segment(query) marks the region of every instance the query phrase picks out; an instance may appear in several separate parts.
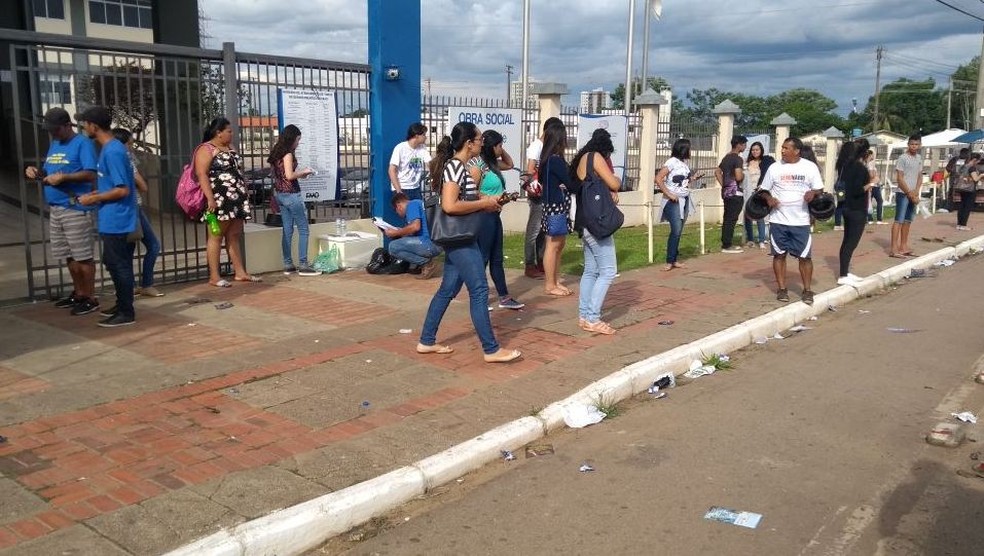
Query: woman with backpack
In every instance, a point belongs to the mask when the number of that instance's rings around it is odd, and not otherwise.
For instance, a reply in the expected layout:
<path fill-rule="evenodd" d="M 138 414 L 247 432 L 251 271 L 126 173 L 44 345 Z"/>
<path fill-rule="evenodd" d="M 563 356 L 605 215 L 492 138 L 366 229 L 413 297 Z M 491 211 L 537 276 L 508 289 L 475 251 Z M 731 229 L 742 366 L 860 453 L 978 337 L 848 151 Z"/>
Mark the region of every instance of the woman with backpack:
<path fill-rule="evenodd" d="M 520 351 L 502 349 L 496 340 L 487 308 L 488 292 L 484 260 L 476 239 L 463 243 L 444 245 L 445 261 L 441 284 L 429 304 L 416 351 L 422 354 L 448 354 L 454 352 L 452 347 L 435 343 L 438 329 L 448 307 L 463 285 L 468 289 L 471 320 L 482 345 L 485 363 L 497 363 L 513 361 L 521 356 Z M 433 190 L 439 194 L 440 206 L 435 209 L 444 212 L 444 218 L 450 219 L 482 211 L 498 212 L 502 209 L 498 197 L 480 196 L 478 183 L 467 169 L 465 165 L 481 151 L 482 137 L 474 123 L 460 122 L 453 127 L 450 135 L 443 138 L 429 167 Z"/>
<path fill-rule="evenodd" d="M 218 287 L 231 287 L 231 282 L 220 277 L 220 252 L 224 241 L 234 272 L 234 281 L 245 282 L 261 282 L 260 278 L 249 274 L 245 269 L 240 244 L 245 221 L 251 218 L 251 208 L 247 186 L 242 173 L 243 161 L 241 155 L 232 148 L 232 131 L 231 122 L 222 116 L 212 120 L 204 132 L 202 142 L 196 150 L 194 158 L 194 172 L 205 198 L 207 206 L 202 222 L 210 212 L 218 219 L 220 230 L 218 235 L 207 232 L 207 259 L 209 271 L 209 284 Z"/>
<path fill-rule="evenodd" d="M 559 276 L 562 253 L 572 224 L 570 219 L 571 199 L 566 184 L 570 183 L 569 167 L 563 157 L 567 146 L 567 130 L 563 123 L 545 126 L 539 168 L 539 180 L 543 188 L 543 212 L 542 229 L 547 237 L 543 260 L 545 279 L 544 290 L 548 295 L 560 297 L 572 295 L 572 291 L 560 283 Z"/>
<path fill-rule="evenodd" d="M 608 290 L 617 273 L 617 260 L 613 234 L 597 238 L 589 229 L 586 215 L 588 199 L 582 202 L 582 197 L 588 194 L 589 185 L 600 183 L 606 187 L 614 203 L 618 202 L 619 179 L 614 175 L 610 158 L 614 150 L 609 132 L 604 129 L 596 129 L 589 140 L 573 159 L 570 166 L 571 189 L 578 197 L 574 223 L 575 229 L 582 238 L 584 257 L 584 268 L 580 282 L 579 305 L 579 327 L 593 333 L 612 335 L 617 330 L 601 319 L 602 306 Z"/>
<path fill-rule="evenodd" d="M 301 131 L 296 125 L 286 125 L 281 133 L 268 158 L 274 179 L 274 192 L 282 217 L 282 254 L 285 274 L 297 272 L 299 276 L 317 276 L 322 273 L 309 266 L 307 257 L 308 251 L 309 229 L 307 212 L 298 181 L 313 174 L 311 167 L 297 172 L 298 162 L 294 155 L 301 138 Z M 298 266 L 294 266 L 292 258 L 292 239 L 295 225 L 299 233 L 298 252 Z"/>
<path fill-rule="evenodd" d="M 675 141 L 671 149 L 671 156 L 656 174 L 655 182 L 662 194 L 660 213 L 660 221 L 670 223 L 670 232 L 667 239 L 666 262 L 663 270 L 668 271 L 678 268 L 685 268 L 685 264 L 678 262 L 679 248 L 683 227 L 688 217 L 696 211 L 690 197 L 690 183 L 700 179 L 704 174 L 694 174 L 688 164 L 691 155 L 690 151 L 691 145 L 689 139 L 680 138 Z"/>
<path fill-rule="evenodd" d="M 478 244 L 499 297 L 499 308 L 518 310 L 524 308 L 525 304 L 518 302 L 509 294 L 504 271 L 503 231 L 501 211 L 482 213 L 482 227 L 478 236 Z M 513 160 L 503 147 L 503 136 L 495 130 L 487 130 L 482 134 L 483 142 L 480 155 L 470 161 L 468 167 L 479 184 L 481 194 L 498 198 L 505 194 L 505 184 L 502 171 L 513 169 Z"/>

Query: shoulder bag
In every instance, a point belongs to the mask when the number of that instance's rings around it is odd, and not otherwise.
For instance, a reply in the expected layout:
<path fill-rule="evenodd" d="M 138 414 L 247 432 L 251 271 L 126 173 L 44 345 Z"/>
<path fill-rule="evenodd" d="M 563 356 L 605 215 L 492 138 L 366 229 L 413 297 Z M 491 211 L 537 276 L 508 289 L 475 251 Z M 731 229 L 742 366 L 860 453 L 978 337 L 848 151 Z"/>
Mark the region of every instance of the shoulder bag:
<path fill-rule="evenodd" d="M 442 194 L 429 196 L 425 202 L 425 209 L 431 241 L 437 245 L 445 248 L 466 245 L 475 241 L 481 225 L 481 211 L 460 215 L 451 215 L 445 212 L 441 204 Z M 459 187 L 464 191 L 464 184 L 459 183 Z M 478 200 L 466 196 L 465 200 Z M 468 170 L 463 168 L 464 173 Z"/>
<path fill-rule="evenodd" d="M 548 236 L 555 237 L 564 236 L 570 233 L 569 221 L 569 211 L 564 211 L 565 203 L 561 202 L 555 203 L 551 203 L 550 198 L 550 189 L 549 185 L 544 185 L 544 193 L 545 203 L 544 208 L 545 232 Z M 549 157 L 544 164 L 544 169 L 547 179 L 549 179 L 549 174 L 548 167 L 553 157 Z"/>

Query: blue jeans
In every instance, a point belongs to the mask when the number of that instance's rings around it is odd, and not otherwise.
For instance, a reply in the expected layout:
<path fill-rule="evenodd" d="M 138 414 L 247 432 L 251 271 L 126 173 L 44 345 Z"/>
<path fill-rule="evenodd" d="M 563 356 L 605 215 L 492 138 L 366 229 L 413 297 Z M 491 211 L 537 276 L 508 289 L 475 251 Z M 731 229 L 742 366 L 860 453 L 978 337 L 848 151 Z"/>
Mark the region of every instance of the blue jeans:
<path fill-rule="evenodd" d="M 914 220 L 916 209 L 916 205 L 912 203 L 910 199 L 904 194 L 897 191 L 895 199 L 896 212 L 895 217 L 895 223 L 910 223 Z"/>
<path fill-rule="evenodd" d="M 279 205 L 282 219 L 282 253 L 285 268 L 293 266 L 291 252 L 294 227 L 296 224 L 299 234 L 299 264 L 303 266 L 308 264 L 307 256 L 309 235 L 309 226 L 306 208 L 303 201 L 301 193 L 288 193 L 276 192 L 275 196 Z"/>
<path fill-rule="evenodd" d="M 485 275 L 484 261 L 477 244 L 473 242 L 463 246 L 445 248 L 445 261 L 441 285 L 430 302 L 420 336 L 420 343 L 427 346 L 435 345 L 439 325 L 450 303 L 460 291 L 463 284 L 468 288 L 471 320 L 481 342 L 484 354 L 493 354 L 499 350 L 499 345 L 495 338 L 487 308 L 488 296 L 488 285 Z"/>
<path fill-rule="evenodd" d="M 388 252 L 395 258 L 409 262 L 414 265 L 421 266 L 428 263 L 433 258 L 440 254 L 441 248 L 429 241 L 424 242 L 420 236 L 405 236 L 390 241 L 388 245 Z"/>
<path fill-rule="evenodd" d="M 499 213 L 483 213 L 481 228 L 477 237 L 479 248 L 482 253 L 484 261 L 488 266 L 491 277 L 499 296 L 504 297 L 509 295 L 504 272 L 503 239 L 503 230 L 501 217 Z"/>
<path fill-rule="evenodd" d="M 110 275 L 116 292 L 116 305 L 119 313 L 130 318 L 135 318 L 134 305 L 134 284 L 133 257 L 135 249 L 135 243 L 127 242 L 127 234 L 100 234 L 102 242 L 102 255 L 103 263 Z"/>
<path fill-rule="evenodd" d="M 878 222 L 882 222 L 884 201 L 882 194 L 881 186 L 877 185 L 871 189 L 871 197 L 875 204 L 875 213 L 874 215 Z M 868 219 L 869 222 L 876 221 L 869 212 Z"/>
<path fill-rule="evenodd" d="M 662 219 L 667 221 L 670 225 L 670 233 L 667 240 L 666 263 L 671 264 L 677 262 L 679 251 L 679 245 L 685 220 L 681 215 L 679 202 L 668 201 L 663 212 Z"/>
<path fill-rule="evenodd" d="M 595 323 L 601 320 L 601 311 L 608 289 L 617 272 L 617 265 L 615 245 L 613 235 L 603 239 L 597 239 L 585 229 L 582 238 L 584 257 L 584 269 L 580 283 L 579 306 L 579 317 L 584 319 L 591 323 Z"/>
<path fill-rule="evenodd" d="M 761 219 L 754 221 L 757 225 L 758 239 L 755 239 L 755 235 L 753 233 L 753 220 L 746 217 L 744 220 L 745 238 L 747 243 L 749 241 L 757 243 L 763 243 L 767 241 L 766 234 L 766 227 L 764 219 Z"/>
<path fill-rule="evenodd" d="M 145 252 L 143 258 L 140 286 L 144 288 L 153 286 L 154 280 L 154 269 L 156 262 L 161 250 L 160 243 L 155 234 L 149 219 L 143 210 L 139 210 L 139 223 L 142 229 L 143 237 L 141 241 L 145 248 Z"/>
<path fill-rule="evenodd" d="M 408 200 L 421 200 L 422 198 L 421 190 L 420 187 L 409 189 L 405 188 L 401 190 L 407 196 Z"/>

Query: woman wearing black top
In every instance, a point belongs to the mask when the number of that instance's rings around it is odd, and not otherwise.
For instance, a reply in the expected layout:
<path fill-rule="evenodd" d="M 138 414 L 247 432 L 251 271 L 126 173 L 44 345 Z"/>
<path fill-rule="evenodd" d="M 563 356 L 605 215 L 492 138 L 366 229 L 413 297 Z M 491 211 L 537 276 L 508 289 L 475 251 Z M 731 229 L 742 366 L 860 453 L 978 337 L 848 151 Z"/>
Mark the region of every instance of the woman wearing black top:
<path fill-rule="evenodd" d="M 867 216 L 867 194 L 870 187 L 869 172 L 862 160 L 868 149 L 861 149 L 857 143 L 849 141 L 842 144 L 835 166 L 838 176 L 844 184 L 844 196 L 841 202 L 843 206 L 844 234 L 839 254 L 839 277 L 837 283 L 841 285 L 852 285 L 860 281 L 859 277 L 849 272 L 851 258 L 863 234 Z"/>

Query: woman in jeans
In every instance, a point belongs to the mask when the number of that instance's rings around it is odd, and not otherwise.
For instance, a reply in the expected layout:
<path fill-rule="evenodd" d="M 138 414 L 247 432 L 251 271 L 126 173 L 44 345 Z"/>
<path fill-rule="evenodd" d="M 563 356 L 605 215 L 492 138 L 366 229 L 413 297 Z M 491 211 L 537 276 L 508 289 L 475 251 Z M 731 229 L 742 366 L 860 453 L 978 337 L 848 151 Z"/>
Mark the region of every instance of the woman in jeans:
<path fill-rule="evenodd" d="M 484 260 L 476 239 L 464 244 L 445 246 L 445 261 L 441 285 L 430 302 L 416 350 L 420 354 L 436 353 L 445 354 L 453 352 L 453 347 L 436 344 L 438 328 L 450 303 L 464 285 L 468 288 L 471 320 L 481 342 L 485 361 L 491 363 L 508 362 L 521 357 L 520 351 L 502 349 L 496 341 L 487 308 L 488 292 Z M 482 137 L 474 123 L 460 121 L 438 146 L 430 167 L 432 187 L 440 196 L 440 210 L 451 218 L 481 211 L 499 212 L 501 208 L 498 198 L 479 195 L 479 186 L 465 165 L 481 151 Z"/>
<path fill-rule="evenodd" d="M 586 331 L 608 335 L 614 334 L 616 330 L 607 323 L 601 320 L 601 311 L 607 291 L 617 272 L 617 261 L 613 235 L 602 238 L 595 238 L 584 224 L 582 204 L 578 202 L 575 217 L 575 228 L 582 237 L 584 256 L 584 269 L 580 283 L 579 306 L 579 326 Z M 604 129 L 595 129 L 591 138 L 577 154 L 570 165 L 572 192 L 579 194 L 584 181 L 590 178 L 600 179 L 609 189 L 614 201 L 618 202 L 619 179 L 613 174 L 610 157 L 614 150 L 609 132 Z"/>
<path fill-rule="evenodd" d="M 749 153 L 746 159 L 746 168 L 743 183 L 743 198 L 747 201 L 758 187 L 765 170 L 763 164 L 765 155 L 763 143 L 754 141 L 749 149 Z M 766 243 L 766 228 L 764 218 L 754 221 L 745 214 L 743 220 L 745 233 L 746 247 L 751 248 L 757 244 L 760 249 L 765 249 Z M 757 229 L 758 235 L 757 241 L 754 233 Z M 753 222 L 756 228 L 753 229 Z"/>
<path fill-rule="evenodd" d="M 671 150 L 671 156 L 657 173 L 655 181 L 663 195 L 660 212 L 661 220 L 670 223 L 670 233 L 667 240 L 666 262 L 663 271 L 686 267 L 683 263 L 678 262 L 679 248 L 683 227 L 687 219 L 696 210 L 690 198 L 690 182 L 699 180 L 704 174 L 694 174 L 688 164 L 691 155 L 690 150 L 691 144 L 689 140 L 681 138 L 675 141 Z"/>
<path fill-rule="evenodd" d="M 309 232 L 307 212 L 302 196 L 298 181 L 312 174 L 313 170 L 309 168 L 297 172 L 298 163 L 294 155 L 301 138 L 301 132 L 296 125 L 287 125 L 281 133 L 268 158 L 272 168 L 275 196 L 282 218 L 282 252 L 284 264 L 284 274 L 290 274 L 296 271 L 301 276 L 316 276 L 322 274 L 310 266 L 307 259 Z M 292 239 L 295 225 L 299 232 L 298 253 L 298 267 L 294 266 L 292 258 Z"/>
<path fill-rule="evenodd" d="M 480 185 L 480 194 L 500 198 L 505 192 L 504 179 L 501 171 L 513 169 L 513 162 L 510 156 L 503 148 L 503 136 L 495 130 L 487 130 L 482 134 L 483 144 L 480 155 L 470 161 L 468 167 L 473 177 Z M 501 212 L 483 212 L 482 219 L 482 228 L 478 237 L 478 242 L 499 298 L 499 307 L 516 310 L 522 309 L 526 305 L 517 301 L 509 294 L 504 271 L 503 232 Z"/>
<path fill-rule="evenodd" d="M 849 141 L 842 144 L 835 166 L 836 172 L 844 186 L 842 202 L 843 210 L 844 233 L 839 253 L 839 277 L 837 281 L 838 285 L 852 285 L 860 281 L 859 277 L 849 272 L 851 258 L 862 237 L 867 217 L 867 206 L 868 192 L 872 186 L 869 172 L 863 161 L 868 150 L 855 142 Z"/>
<path fill-rule="evenodd" d="M 875 154 L 873 150 L 868 149 L 863 161 L 869 172 L 869 182 L 872 186 L 870 190 L 868 204 L 869 202 L 868 221 L 880 225 L 884 225 L 883 216 L 884 201 L 875 159 Z M 874 207 L 870 206 L 874 202 Z"/>

